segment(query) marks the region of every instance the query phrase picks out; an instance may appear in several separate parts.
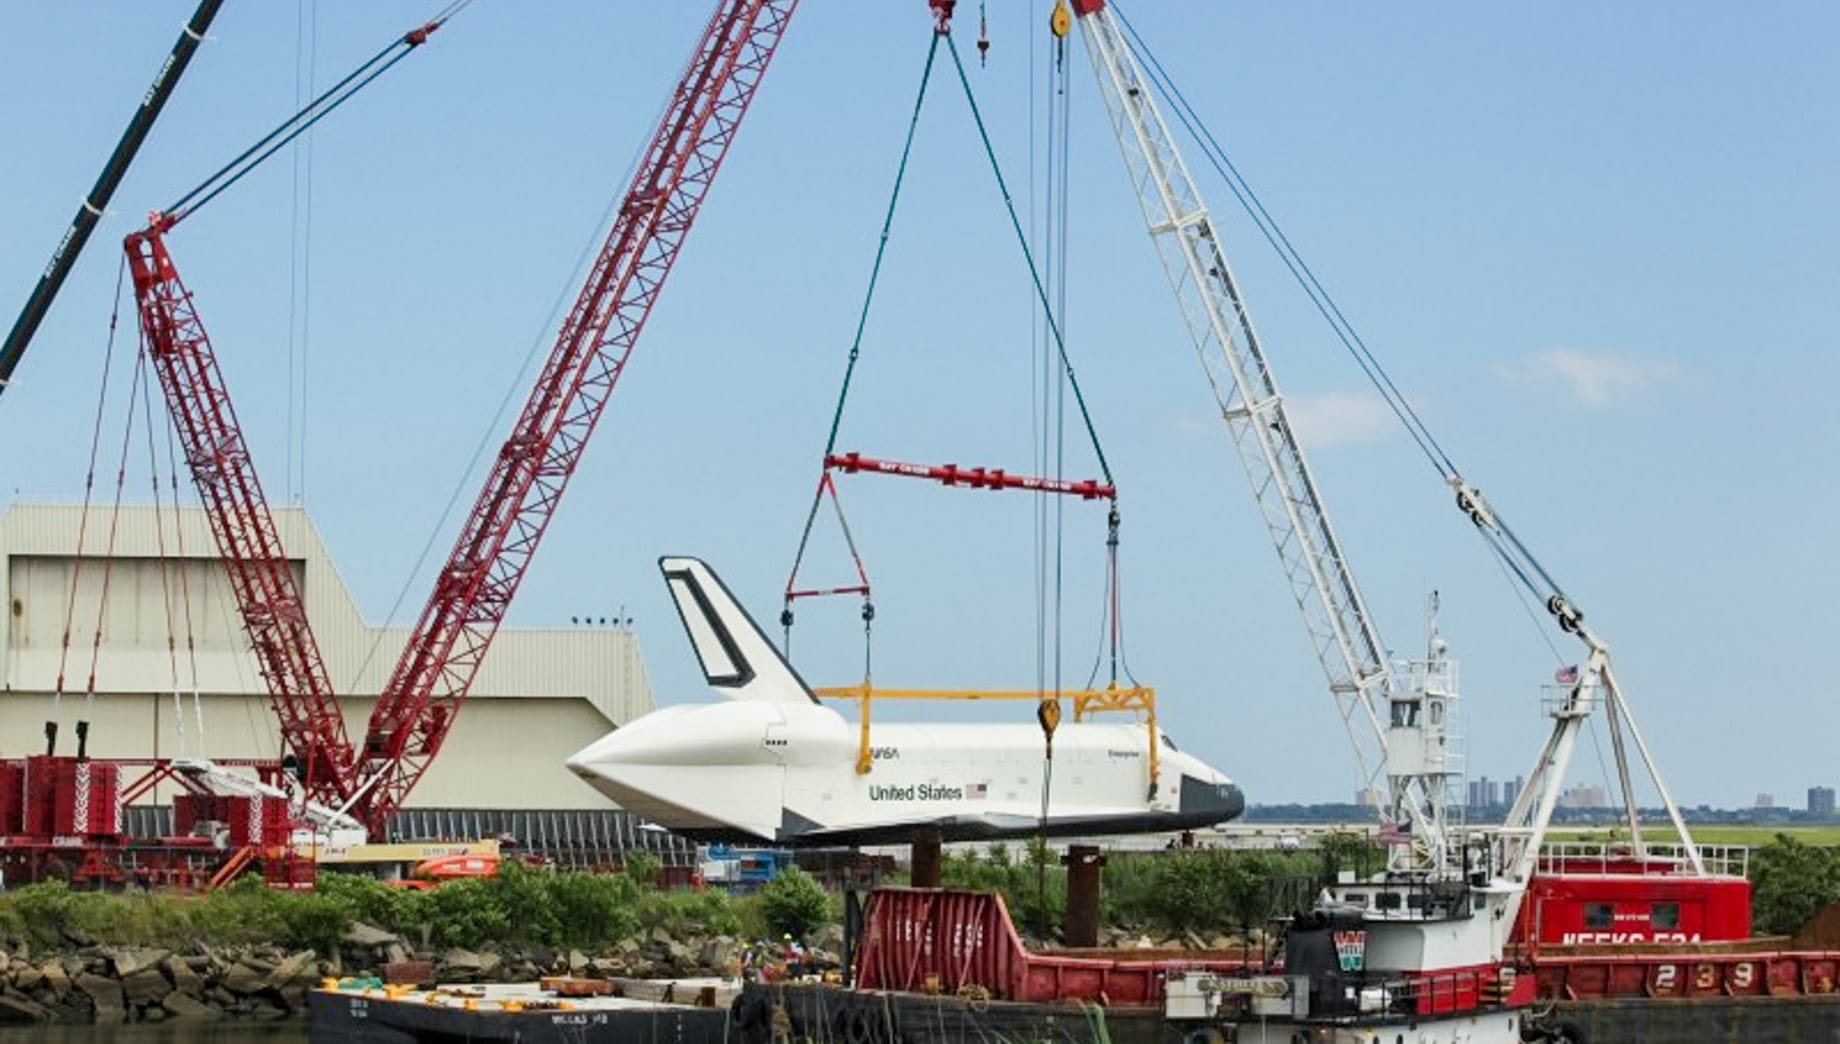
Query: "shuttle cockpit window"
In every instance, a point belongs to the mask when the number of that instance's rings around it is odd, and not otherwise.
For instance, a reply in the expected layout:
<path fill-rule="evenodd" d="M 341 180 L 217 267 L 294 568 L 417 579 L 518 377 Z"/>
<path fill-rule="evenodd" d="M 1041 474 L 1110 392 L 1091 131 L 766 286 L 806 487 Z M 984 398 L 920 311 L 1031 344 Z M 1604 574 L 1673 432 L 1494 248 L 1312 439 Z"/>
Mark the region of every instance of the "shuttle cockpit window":
<path fill-rule="evenodd" d="M 1179 752 L 1179 748 L 1167 734 L 1159 732 L 1159 736 L 1161 745 L 1171 751 Z"/>

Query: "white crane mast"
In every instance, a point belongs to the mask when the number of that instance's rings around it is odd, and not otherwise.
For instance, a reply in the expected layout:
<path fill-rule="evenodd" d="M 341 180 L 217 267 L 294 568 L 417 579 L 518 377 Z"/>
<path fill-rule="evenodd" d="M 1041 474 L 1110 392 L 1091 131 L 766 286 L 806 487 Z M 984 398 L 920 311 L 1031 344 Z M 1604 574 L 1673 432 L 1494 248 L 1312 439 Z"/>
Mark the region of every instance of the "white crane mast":
<path fill-rule="evenodd" d="M 1143 213 L 1218 405 L 1235 444 L 1355 750 L 1364 787 L 1384 768 L 1389 780 L 1389 816 L 1410 831 L 1412 846 L 1394 846 L 1394 855 L 1435 870 L 1449 868 L 1451 852 L 1444 812 L 1450 761 L 1445 746 L 1446 705 L 1438 698 L 1437 722 L 1419 714 L 1427 692 L 1401 692 L 1386 659 L 1385 650 L 1349 570 L 1293 430 L 1251 318 L 1217 238 L 1212 219 L 1140 67 L 1103 0 L 1075 0 L 1078 23 Z"/>
<path fill-rule="evenodd" d="M 1604 717 L 1609 730 L 1631 845 L 1638 860 L 1649 858 L 1633 784 L 1626 738 L 1633 741 L 1644 767 L 1663 804 L 1680 846 L 1680 856 L 1696 877 L 1707 873 L 1703 857 L 1659 770 L 1611 664 L 1609 647 L 1585 622 L 1584 615 L 1490 505 L 1481 492 L 1453 471 L 1446 479 L 1456 492 L 1458 507 L 1468 515 L 1492 549 L 1529 592 L 1541 597 L 1562 631 L 1577 636 L 1588 652 L 1583 665 L 1573 669 L 1561 696 L 1549 710 L 1556 723 L 1521 792 L 1503 822 L 1501 871 L 1510 880 L 1523 885 L 1531 878 L 1582 726 L 1600 700 L 1605 704 Z"/>

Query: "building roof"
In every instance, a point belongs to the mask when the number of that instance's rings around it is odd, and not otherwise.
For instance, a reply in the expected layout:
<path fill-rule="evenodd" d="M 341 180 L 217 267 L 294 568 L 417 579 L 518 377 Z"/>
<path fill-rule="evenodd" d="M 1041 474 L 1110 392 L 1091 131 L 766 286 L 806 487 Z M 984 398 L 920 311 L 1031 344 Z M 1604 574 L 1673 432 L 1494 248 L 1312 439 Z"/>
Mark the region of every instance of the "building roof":
<path fill-rule="evenodd" d="M 203 509 L 132 507 L 90 506 L 82 559 L 76 555 L 83 510 L 75 505 L 14 502 L 0 519 L 0 666 L 0 677 L 9 693 L 54 691 L 70 625 L 64 692 L 83 692 L 100 614 L 102 633 L 96 675 L 97 695 L 192 691 L 188 636 L 196 657 L 197 689 L 206 694 L 267 697 Z M 541 629 L 502 627 L 470 692 L 470 699 L 577 698 L 587 701 L 611 725 L 623 724 L 653 708 L 653 698 L 635 635 L 619 627 Z M 306 609 L 329 671 L 341 695 L 373 696 L 380 691 L 409 635 L 409 627 L 372 627 L 363 617 L 306 511 L 298 506 L 273 509 L 281 541 L 301 583 Z"/>

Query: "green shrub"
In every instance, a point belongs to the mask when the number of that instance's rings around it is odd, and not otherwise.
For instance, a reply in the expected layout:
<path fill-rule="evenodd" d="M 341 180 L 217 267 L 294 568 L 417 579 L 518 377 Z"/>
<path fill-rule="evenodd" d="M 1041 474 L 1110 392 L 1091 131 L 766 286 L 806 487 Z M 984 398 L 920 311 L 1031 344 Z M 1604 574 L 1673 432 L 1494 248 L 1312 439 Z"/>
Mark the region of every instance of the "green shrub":
<path fill-rule="evenodd" d="M 315 892 L 275 892 L 273 901 L 282 928 L 274 941 L 290 949 L 311 949 L 320 954 L 329 954 L 337 951 L 341 939 L 352 918 L 344 904 Z"/>
<path fill-rule="evenodd" d="M 554 886 L 559 876 L 546 871 L 535 870 L 515 859 L 502 862 L 498 871 L 490 880 L 490 890 L 507 917 L 511 941 L 553 944 L 561 938 L 563 925 L 559 915 Z M 483 940 L 469 945 L 481 945 Z"/>
<path fill-rule="evenodd" d="M 1171 937 L 1189 931 L 1207 935 L 1263 925 L 1276 915 L 1289 911 L 1283 908 L 1298 892 L 1314 893 L 1323 866 L 1315 854 L 1199 849 L 1113 855 L 1104 870 L 1105 920 L 1130 928 L 1154 930 Z"/>
<path fill-rule="evenodd" d="M 625 855 L 622 870 L 634 883 L 647 888 L 657 887 L 663 862 L 656 854 L 642 850 Z"/>
<path fill-rule="evenodd" d="M 801 937 L 809 930 L 832 919 L 830 898 L 821 885 L 809 874 L 797 866 L 787 866 L 762 887 L 759 894 L 761 910 L 770 932 Z"/>
<path fill-rule="evenodd" d="M 477 947 L 489 940 L 510 942 L 523 941 L 513 937 L 511 920 L 491 879 L 469 878 L 445 883 L 427 893 L 430 897 L 431 942 L 440 947 Z"/>
<path fill-rule="evenodd" d="M 1342 871 L 1351 871 L 1358 877 L 1363 877 L 1383 869 L 1386 861 L 1386 851 L 1364 835 L 1345 831 L 1336 831 L 1317 837 L 1315 844 L 1322 863 L 1322 872 L 1325 879 L 1331 881 Z"/>
<path fill-rule="evenodd" d="M 638 910 L 640 901 L 640 889 L 624 875 L 606 875 L 569 873 L 553 875 L 549 882 L 556 915 L 557 933 L 554 939 L 545 941 L 563 945 L 597 948 L 637 933 L 639 926 Z"/>
<path fill-rule="evenodd" d="M 198 939 L 215 943 L 247 942 L 278 938 L 284 931 L 277 894 L 257 876 L 249 875 L 206 895 L 173 900 L 191 903 L 190 923 Z"/>
<path fill-rule="evenodd" d="M 1019 927 L 1033 931 L 1050 931 L 1058 927 L 1064 918 L 1066 895 L 1065 870 L 1051 851 L 1032 838 L 1025 850 L 1017 854 L 1001 842 L 993 843 L 983 852 L 947 852 L 942 856 L 941 885 L 947 888 L 1000 893 Z"/>
<path fill-rule="evenodd" d="M 1755 851 L 1750 863 L 1753 891 L 1753 923 L 1758 932 L 1770 934 L 1793 934 L 1806 925 L 1824 906 L 1840 900 L 1840 849 L 1810 846 L 1787 834 L 1779 833 L 1771 843 Z"/>
<path fill-rule="evenodd" d="M 433 901 L 429 892 L 387 883 L 365 875 L 339 872 L 321 872 L 317 882 L 317 893 L 340 905 L 351 918 L 415 941 L 430 922 L 433 911 Z"/>
<path fill-rule="evenodd" d="M 418 942 L 475 949 L 494 944 L 603 947 L 639 931 L 641 898 L 661 904 L 651 918 L 678 928 L 738 935 L 759 922 L 754 909 L 719 892 L 671 895 L 645 892 L 625 875 L 554 873 L 508 862 L 495 877 L 448 882 L 426 892 L 392 885 L 359 874 L 324 872 L 314 892 L 276 892 L 253 874 L 208 894 L 75 892 L 59 881 L 0 892 L 0 938 L 18 936 L 47 951 L 65 945 L 67 933 L 85 935 L 105 944 L 184 947 L 196 942 L 219 944 L 269 941 L 328 954 L 335 951 L 351 922 L 359 920 Z"/>
<path fill-rule="evenodd" d="M 7 896 L 7 906 L 25 938 L 38 947 L 52 947 L 62 944 L 65 930 L 72 927 L 72 911 L 79 897 L 73 894 L 63 882 L 54 880 L 30 885 L 10 891 Z"/>
<path fill-rule="evenodd" d="M 746 902 L 718 889 L 694 892 L 646 892 L 639 902 L 639 921 L 645 928 L 660 927 L 679 935 L 701 933 L 740 936 L 747 934 L 750 926 L 749 908 Z"/>

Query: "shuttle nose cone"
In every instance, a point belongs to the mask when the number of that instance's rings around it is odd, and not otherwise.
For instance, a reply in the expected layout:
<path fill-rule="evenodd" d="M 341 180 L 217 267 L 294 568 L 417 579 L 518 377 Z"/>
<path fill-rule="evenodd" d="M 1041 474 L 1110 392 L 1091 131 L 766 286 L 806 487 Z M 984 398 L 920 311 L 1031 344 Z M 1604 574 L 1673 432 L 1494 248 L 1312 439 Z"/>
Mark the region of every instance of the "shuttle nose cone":
<path fill-rule="evenodd" d="M 1223 779 L 1212 781 L 1183 775 L 1179 803 L 1179 813 L 1183 818 L 1212 816 L 1211 823 L 1225 822 L 1237 818 L 1245 810 L 1245 798 L 1242 790 L 1236 784 Z"/>

